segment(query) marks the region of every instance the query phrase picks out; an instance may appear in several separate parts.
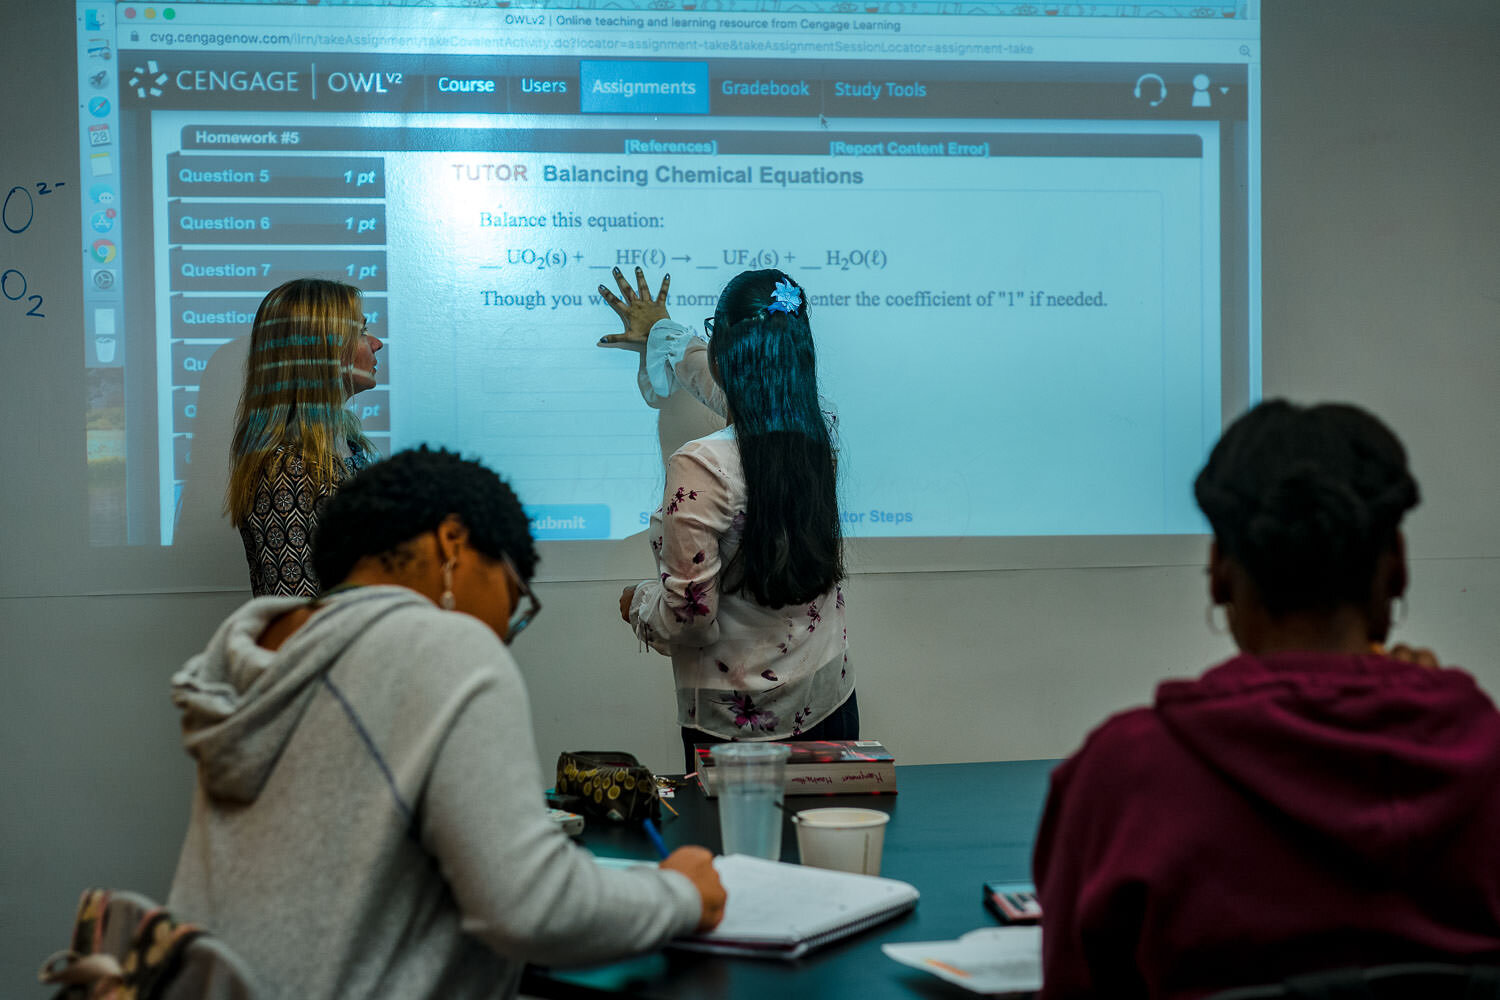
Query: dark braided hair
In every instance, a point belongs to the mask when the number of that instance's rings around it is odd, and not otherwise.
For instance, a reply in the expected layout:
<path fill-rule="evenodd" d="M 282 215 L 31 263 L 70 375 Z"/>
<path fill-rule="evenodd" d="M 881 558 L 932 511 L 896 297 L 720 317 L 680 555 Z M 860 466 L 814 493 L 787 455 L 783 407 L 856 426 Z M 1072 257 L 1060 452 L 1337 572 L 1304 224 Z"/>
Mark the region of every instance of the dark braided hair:
<path fill-rule="evenodd" d="M 1394 546 L 1397 528 L 1404 514 L 1420 501 L 1401 442 L 1381 421 L 1362 409 L 1342 403 L 1303 407 L 1278 399 L 1262 403 L 1234 422 L 1219 440 L 1194 485 L 1197 503 L 1211 524 L 1221 552 L 1237 561 L 1251 577 L 1271 615 L 1308 610 L 1323 610 L 1367 600 L 1379 557 Z"/>
<path fill-rule="evenodd" d="M 730 280 L 718 300 L 708 352 L 732 417 L 747 488 L 747 500 L 741 546 L 724 575 L 724 590 L 747 592 L 760 605 L 773 608 L 808 602 L 830 590 L 844 575 L 832 435 L 819 403 L 814 351 L 805 292 L 783 271 L 770 269 L 743 272 Z M 802 294 L 795 312 L 769 311 L 777 283 L 786 282 Z"/>
<path fill-rule="evenodd" d="M 315 528 L 313 559 L 314 570 L 326 589 L 344 580 L 362 558 L 375 556 L 392 569 L 409 558 L 405 544 L 438 528 L 449 515 L 456 516 L 468 531 L 468 542 L 478 553 L 496 561 L 508 555 L 524 580 L 531 580 L 538 560 L 526 516 L 514 491 L 486 466 L 445 450 L 430 450 L 424 445 L 368 466 L 340 488 L 325 506 Z"/>

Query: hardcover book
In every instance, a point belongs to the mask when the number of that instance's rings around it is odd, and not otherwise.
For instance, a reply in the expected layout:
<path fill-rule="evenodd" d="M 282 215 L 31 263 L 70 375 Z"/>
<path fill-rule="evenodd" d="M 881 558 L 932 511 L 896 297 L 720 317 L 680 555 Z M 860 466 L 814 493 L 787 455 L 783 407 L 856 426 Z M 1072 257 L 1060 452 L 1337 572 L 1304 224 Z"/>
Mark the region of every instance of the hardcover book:
<path fill-rule="evenodd" d="M 855 741 L 810 741 L 785 743 L 791 752 L 786 765 L 784 795 L 896 793 L 895 759 L 881 742 L 872 740 Z M 718 773 L 709 750 L 716 744 L 695 744 L 698 782 L 708 797 L 718 794 Z"/>

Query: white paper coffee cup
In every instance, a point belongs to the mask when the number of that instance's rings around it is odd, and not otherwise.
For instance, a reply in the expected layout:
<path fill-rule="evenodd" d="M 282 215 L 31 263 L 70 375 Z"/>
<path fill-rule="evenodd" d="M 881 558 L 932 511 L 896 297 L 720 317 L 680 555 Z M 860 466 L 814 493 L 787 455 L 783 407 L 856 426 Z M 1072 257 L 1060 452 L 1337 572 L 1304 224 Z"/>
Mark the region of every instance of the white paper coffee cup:
<path fill-rule="evenodd" d="M 878 876 L 881 866 L 885 828 L 890 817 L 888 813 L 867 809 L 834 807 L 800 811 L 793 817 L 802 865 Z"/>

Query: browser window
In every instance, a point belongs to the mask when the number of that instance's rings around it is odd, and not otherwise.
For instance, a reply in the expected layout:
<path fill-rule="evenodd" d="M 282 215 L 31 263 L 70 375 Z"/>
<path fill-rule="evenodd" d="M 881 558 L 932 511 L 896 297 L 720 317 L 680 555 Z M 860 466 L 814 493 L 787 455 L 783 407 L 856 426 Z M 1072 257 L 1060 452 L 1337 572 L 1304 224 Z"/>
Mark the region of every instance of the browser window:
<path fill-rule="evenodd" d="M 257 303 L 283 280 L 317 274 L 361 288 L 370 330 L 384 341 L 376 387 L 349 401 L 382 451 L 430 442 L 482 458 L 513 482 L 541 539 L 615 539 L 638 532 L 660 500 L 662 455 L 656 416 L 639 398 L 636 355 L 594 346 L 619 325 L 596 291 L 616 269 L 671 275 L 671 315 L 698 329 L 727 279 L 747 268 L 781 268 L 806 287 L 823 393 L 838 417 L 843 528 L 849 535 L 904 537 L 1195 533 L 1204 530 L 1187 486 L 1226 420 L 1259 396 L 1258 23 L 1253 5 L 1152 5 L 1157 16 L 1084 16 L 1078 4 L 828 3 L 797 14 L 742 0 L 712 11 L 648 4 L 643 9 L 79 4 L 80 160 L 83 174 L 90 539 L 96 544 L 171 544 L 189 491 L 204 412 L 232 413 L 237 370 Z"/>

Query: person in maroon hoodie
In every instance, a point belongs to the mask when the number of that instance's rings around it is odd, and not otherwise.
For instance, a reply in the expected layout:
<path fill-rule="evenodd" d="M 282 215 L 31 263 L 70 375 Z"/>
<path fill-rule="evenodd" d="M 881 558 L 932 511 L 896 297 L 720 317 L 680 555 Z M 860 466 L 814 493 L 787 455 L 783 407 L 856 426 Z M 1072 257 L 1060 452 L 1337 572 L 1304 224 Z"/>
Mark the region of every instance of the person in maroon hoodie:
<path fill-rule="evenodd" d="M 1223 607 L 1240 654 L 1194 680 L 1164 681 L 1153 705 L 1113 716 L 1091 734 L 1079 751 L 1054 772 L 1033 860 L 1043 915 L 1044 1000 L 1092 997 L 1189 999 L 1315 970 L 1419 960 L 1494 961 L 1500 957 L 1500 715 L 1469 674 L 1385 653 L 1392 604 L 1407 588 L 1407 568 L 1399 522 L 1419 500 L 1402 445 L 1388 428 L 1368 413 L 1348 405 L 1298 406 L 1277 400 L 1259 405 L 1226 430 L 1194 484 L 1197 501 L 1214 530 L 1208 570 L 1211 601 Z"/>

